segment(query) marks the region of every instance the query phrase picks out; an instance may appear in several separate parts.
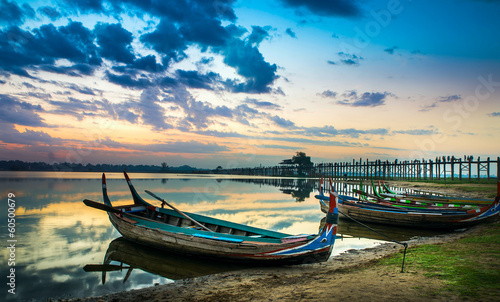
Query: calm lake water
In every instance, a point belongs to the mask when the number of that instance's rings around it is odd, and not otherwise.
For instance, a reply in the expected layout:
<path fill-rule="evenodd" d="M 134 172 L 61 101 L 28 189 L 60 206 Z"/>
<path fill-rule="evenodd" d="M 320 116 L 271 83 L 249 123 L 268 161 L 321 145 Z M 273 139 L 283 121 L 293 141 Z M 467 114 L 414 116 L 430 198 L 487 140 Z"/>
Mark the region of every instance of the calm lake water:
<path fill-rule="evenodd" d="M 0 172 L 0 192 L 2 199 L 0 206 L 0 239 L 4 247 L 0 253 L 0 270 L 3 280 L 1 288 L 4 301 L 43 300 L 50 298 L 69 298 L 93 296 L 169 283 L 181 279 L 240 269 L 244 267 L 206 261 L 168 254 L 126 242 L 112 226 L 105 212 L 87 207 L 82 203 L 83 198 L 102 202 L 100 173 L 16 172 Z M 153 204 L 159 203 L 144 193 L 145 188 L 157 194 L 183 211 L 198 213 L 235 222 L 292 234 L 317 233 L 324 214 L 320 210 L 318 201 L 314 197 L 318 183 L 317 179 L 239 178 L 226 176 L 129 173 L 130 177 L 139 193 Z M 344 236 L 335 242 L 333 256 L 351 249 L 359 249 L 376 246 L 387 239 L 347 220 L 340 220 L 338 233 Z M 109 197 L 115 205 L 131 203 L 130 194 L 122 173 L 106 173 Z M 399 230 L 376 225 L 376 229 L 398 240 L 406 240 L 417 235 L 431 235 L 435 233 L 412 230 Z M 8 230 L 9 207 L 9 193 L 15 203 L 15 234 Z M 15 268 L 15 295 L 7 291 L 12 288 L 8 285 L 11 268 Z M 348 189 L 337 183 L 338 189 Z"/>

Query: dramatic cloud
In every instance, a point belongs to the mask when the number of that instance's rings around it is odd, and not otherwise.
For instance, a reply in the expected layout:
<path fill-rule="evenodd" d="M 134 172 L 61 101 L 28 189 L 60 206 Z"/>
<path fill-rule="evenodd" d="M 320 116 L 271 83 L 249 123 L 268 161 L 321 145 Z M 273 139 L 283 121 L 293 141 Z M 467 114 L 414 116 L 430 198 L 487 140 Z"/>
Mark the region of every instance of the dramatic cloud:
<path fill-rule="evenodd" d="M 233 92 L 256 93 L 267 93 L 278 91 L 271 88 L 278 76 L 276 64 L 267 63 L 258 48 L 262 40 L 270 38 L 269 31 L 271 27 L 252 26 L 250 34 L 245 28 L 237 27 L 234 23 L 222 24 L 236 21 L 236 17 L 232 8 L 233 0 L 211 2 L 198 0 L 159 1 L 138 1 L 134 0 L 122 1 L 72 1 L 65 1 L 61 10 L 67 13 L 117 15 L 127 13 L 143 19 L 145 13 L 157 18 L 160 22 L 147 24 L 145 28 L 134 32 L 123 23 L 111 23 L 99 22 L 92 28 L 88 28 L 79 22 L 69 21 L 67 25 L 57 27 L 51 24 L 45 24 L 27 31 L 16 26 L 6 27 L 0 31 L 0 70 L 25 77 L 33 77 L 37 70 L 76 77 L 94 75 L 97 68 L 101 68 L 104 79 L 125 88 L 142 89 L 153 87 L 173 86 L 181 84 L 191 88 L 213 89 L 219 86 Z M 190 46 L 197 46 L 202 52 L 221 55 L 225 64 L 234 69 L 240 78 L 225 79 L 214 73 L 202 73 L 198 70 L 176 70 L 174 79 L 171 77 L 172 71 L 168 69 L 172 64 L 190 59 L 186 51 Z M 36 12 L 28 5 L 20 6 L 12 2 L 3 0 L 2 7 L 9 24 L 20 25 L 24 19 L 36 18 Z M 61 18 L 60 11 L 50 6 L 42 6 L 37 9 L 38 13 L 54 20 Z M 144 49 L 155 50 L 155 54 L 140 55 Z"/>
<path fill-rule="evenodd" d="M 313 13 L 318 15 L 325 16 L 335 16 L 352 17 L 356 17 L 361 15 L 361 10 L 358 5 L 357 1 L 347 0 L 332 0 L 328 1 L 320 0 L 281 0 L 285 5 L 296 8 L 306 8 Z"/>
<path fill-rule="evenodd" d="M 35 69 L 38 67 L 43 70 L 56 72 L 57 73 L 80 72 L 87 75 L 92 73 L 93 66 L 100 65 L 102 61 L 100 57 L 97 53 L 97 47 L 94 43 L 94 38 L 93 33 L 79 22 L 70 22 L 67 26 L 63 26 L 56 28 L 53 24 L 43 25 L 39 28 L 33 30 L 33 33 L 25 31 L 17 27 L 9 27 L 0 32 L 0 68 L 22 76 L 31 77 L 26 69 Z M 65 59 L 76 65 L 69 67 L 62 67 L 57 65 L 57 59 Z"/>
<path fill-rule="evenodd" d="M 119 24 L 114 24 L 98 23 L 95 27 L 94 32 L 97 38 L 97 42 L 100 46 L 100 53 L 102 57 L 118 62 L 127 63 L 132 63 L 135 58 L 132 48 L 130 44 L 133 40 L 133 35 Z"/>
<path fill-rule="evenodd" d="M 25 19 L 29 18 L 33 18 L 35 16 L 35 12 L 33 8 L 29 4 L 25 3 L 20 7 L 15 2 L 11 2 L 7 0 L 2 0 L 0 6 L 0 24 L 4 23 L 8 25 L 19 25 L 24 23 Z"/>
<path fill-rule="evenodd" d="M 234 67 L 239 75 L 245 78 L 246 82 L 241 82 L 237 80 L 227 80 L 226 85 L 232 92 L 261 93 L 268 93 L 272 91 L 270 87 L 278 77 L 276 74 L 277 70 L 277 65 L 266 62 L 263 56 L 254 44 L 262 37 L 262 33 L 259 27 L 254 27 L 251 36 L 256 36 L 252 40 L 248 39 L 247 41 L 242 40 L 234 36 L 224 47 L 216 48 L 218 52 L 224 56 L 223 62 L 229 66 Z M 260 34 L 255 34 L 256 30 Z"/>

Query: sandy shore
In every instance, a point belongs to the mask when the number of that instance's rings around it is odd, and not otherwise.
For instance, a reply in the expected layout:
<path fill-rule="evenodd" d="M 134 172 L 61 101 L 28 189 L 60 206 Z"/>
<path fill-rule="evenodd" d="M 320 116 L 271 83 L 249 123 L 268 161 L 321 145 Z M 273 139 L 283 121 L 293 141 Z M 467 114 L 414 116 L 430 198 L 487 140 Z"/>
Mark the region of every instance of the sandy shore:
<path fill-rule="evenodd" d="M 427 279 L 422 272 L 405 269 L 403 273 L 398 269 L 374 265 L 377 260 L 402 251 L 403 246 L 393 243 L 386 243 L 375 247 L 362 250 L 350 250 L 340 255 L 333 257 L 324 263 L 282 267 L 257 268 L 178 281 L 174 283 L 150 288 L 112 294 L 99 297 L 59 301 L 203 301 L 298 301 L 304 300 L 323 301 L 460 301 L 459 297 L 451 296 L 432 296 L 435 292 L 444 286 L 439 279 Z M 469 229 L 431 237 L 420 237 L 407 241 L 410 248 L 417 245 L 446 243 L 479 233 L 488 225 L 480 225 Z"/>

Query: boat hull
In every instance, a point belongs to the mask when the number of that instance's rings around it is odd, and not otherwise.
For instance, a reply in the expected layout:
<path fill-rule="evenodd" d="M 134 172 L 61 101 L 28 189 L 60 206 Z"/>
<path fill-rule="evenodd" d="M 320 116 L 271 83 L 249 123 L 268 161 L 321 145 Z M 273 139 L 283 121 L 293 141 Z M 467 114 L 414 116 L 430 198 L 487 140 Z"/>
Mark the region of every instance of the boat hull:
<path fill-rule="evenodd" d="M 338 204 L 339 212 L 357 220 L 363 222 L 406 227 L 432 229 L 454 229 L 472 226 L 484 222 L 497 220 L 499 216 L 500 205 L 498 201 L 485 211 L 477 213 L 451 214 L 441 211 L 435 211 L 434 213 L 413 211 L 399 211 L 398 209 L 388 210 L 372 207 L 342 202 Z M 321 202 L 321 207 L 322 211 L 328 211 L 328 206 Z"/>
<path fill-rule="evenodd" d="M 189 255 L 220 258 L 237 262 L 256 262 L 274 264 L 295 264 L 321 262 L 328 260 L 334 244 L 327 244 L 323 245 L 319 244 L 323 239 L 327 240 L 331 235 L 326 233 L 306 242 L 292 243 L 285 244 L 281 243 L 267 243 L 246 241 L 240 242 L 235 242 L 199 237 L 194 234 L 175 233 L 138 225 L 127 220 L 133 221 L 134 217 L 123 219 L 119 214 L 109 213 L 109 217 L 112 224 L 124 238 L 133 242 L 143 245 L 163 250 Z M 305 245 L 309 245 L 309 250 L 302 249 Z"/>

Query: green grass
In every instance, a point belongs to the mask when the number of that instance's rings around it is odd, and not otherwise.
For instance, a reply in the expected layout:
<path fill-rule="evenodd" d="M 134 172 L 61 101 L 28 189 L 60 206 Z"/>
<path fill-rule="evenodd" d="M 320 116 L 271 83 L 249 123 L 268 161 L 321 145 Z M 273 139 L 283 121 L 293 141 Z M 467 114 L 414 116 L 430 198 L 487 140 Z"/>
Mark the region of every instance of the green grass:
<path fill-rule="evenodd" d="M 436 245 L 424 245 L 409 249 L 406 256 L 405 271 L 423 271 L 428 278 L 437 278 L 443 280 L 445 287 L 442 292 L 435 294 L 445 296 L 446 292 L 458 295 L 461 299 L 488 300 L 500 295 L 500 223 L 487 224 L 488 228 L 478 236 L 468 237 L 456 242 Z M 402 253 L 380 261 L 382 265 L 400 266 L 402 262 Z"/>

